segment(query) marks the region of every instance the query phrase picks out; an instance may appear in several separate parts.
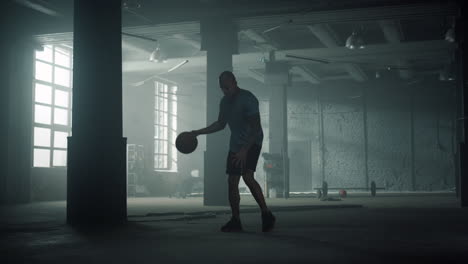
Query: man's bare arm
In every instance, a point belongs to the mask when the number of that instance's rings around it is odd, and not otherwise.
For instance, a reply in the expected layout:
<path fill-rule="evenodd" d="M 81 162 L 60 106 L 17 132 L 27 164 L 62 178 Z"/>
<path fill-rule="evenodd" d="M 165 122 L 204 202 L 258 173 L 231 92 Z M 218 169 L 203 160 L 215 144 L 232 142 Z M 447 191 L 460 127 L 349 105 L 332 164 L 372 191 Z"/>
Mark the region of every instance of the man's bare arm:
<path fill-rule="evenodd" d="M 246 144 L 242 147 L 247 150 L 254 144 L 257 139 L 259 133 L 261 129 L 260 113 L 259 115 L 259 113 L 248 117 L 248 122 L 252 129 L 251 128 L 251 132 L 249 136 L 247 144 Z"/>
<path fill-rule="evenodd" d="M 205 128 L 191 131 L 191 132 L 197 134 L 195 135 L 208 134 L 214 133 L 216 132 L 224 129 L 226 124 L 226 123 L 223 122 L 219 120 L 217 121 L 216 121 L 209 126 Z"/>

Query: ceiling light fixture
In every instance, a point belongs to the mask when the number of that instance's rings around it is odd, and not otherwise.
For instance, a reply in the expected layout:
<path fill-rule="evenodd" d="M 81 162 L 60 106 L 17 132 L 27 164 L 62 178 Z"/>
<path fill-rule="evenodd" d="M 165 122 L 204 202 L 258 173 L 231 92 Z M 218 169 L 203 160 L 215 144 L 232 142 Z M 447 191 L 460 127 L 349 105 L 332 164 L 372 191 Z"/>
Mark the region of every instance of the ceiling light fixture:
<path fill-rule="evenodd" d="M 347 38 L 346 43 L 346 48 L 351 49 L 363 49 L 365 48 L 365 44 L 364 40 L 361 35 L 361 34 L 356 31 L 352 31 L 354 32 Z"/>
<path fill-rule="evenodd" d="M 455 20 L 452 16 L 450 19 L 450 28 L 446 31 L 445 36 L 445 40 L 451 43 L 455 42 L 456 41 L 455 30 Z"/>
<path fill-rule="evenodd" d="M 451 43 L 455 42 L 455 31 L 454 27 L 452 27 L 448 29 L 445 35 L 445 40 Z"/>
<path fill-rule="evenodd" d="M 442 81 L 452 81 L 456 80 L 455 71 L 455 65 L 452 61 L 452 63 L 445 65 L 443 69 L 439 72 L 439 80 Z"/>
<path fill-rule="evenodd" d="M 154 62 L 156 62 L 161 63 L 161 62 L 165 63 L 167 62 L 165 56 L 164 57 L 159 46 L 158 44 L 155 49 L 151 52 L 149 59 L 149 61 Z"/>

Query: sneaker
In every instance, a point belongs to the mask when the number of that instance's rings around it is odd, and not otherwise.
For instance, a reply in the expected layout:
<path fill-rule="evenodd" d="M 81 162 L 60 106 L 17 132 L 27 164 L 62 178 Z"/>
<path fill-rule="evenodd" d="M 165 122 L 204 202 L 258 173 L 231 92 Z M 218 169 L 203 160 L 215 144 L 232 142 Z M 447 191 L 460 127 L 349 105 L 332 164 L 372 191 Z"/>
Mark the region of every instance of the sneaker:
<path fill-rule="evenodd" d="M 221 231 L 224 232 L 239 232 L 243 230 L 242 227 L 241 223 L 239 219 L 236 219 L 232 217 L 230 221 L 228 221 L 225 225 L 221 227 Z"/>
<path fill-rule="evenodd" d="M 267 232 L 271 231 L 274 227 L 276 219 L 274 215 L 273 215 L 270 210 L 268 213 L 262 213 L 262 230 L 263 232 Z"/>

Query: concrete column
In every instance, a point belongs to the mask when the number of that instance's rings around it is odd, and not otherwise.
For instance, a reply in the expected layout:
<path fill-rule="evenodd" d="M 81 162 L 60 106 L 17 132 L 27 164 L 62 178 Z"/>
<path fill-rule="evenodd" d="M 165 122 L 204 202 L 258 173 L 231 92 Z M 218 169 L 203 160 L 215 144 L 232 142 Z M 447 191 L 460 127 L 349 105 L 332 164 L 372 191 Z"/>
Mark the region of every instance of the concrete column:
<path fill-rule="evenodd" d="M 275 153 L 282 154 L 284 158 L 284 164 L 285 168 L 283 177 L 284 181 L 284 188 L 283 193 L 278 193 L 279 197 L 289 198 L 289 169 L 288 146 L 287 119 L 287 89 L 289 82 L 289 67 L 286 63 L 274 61 L 274 53 L 271 53 L 269 62 L 266 65 L 266 71 L 265 80 L 266 86 L 270 89 L 269 114 L 269 153 Z"/>
<path fill-rule="evenodd" d="M 127 218 L 126 203 L 126 138 L 122 138 L 122 69 L 121 46 L 121 1 L 74 1 L 74 51 L 73 110 L 72 117 L 73 121 L 72 134 L 68 142 L 67 201 L 67 223 L 74 225 L 83 225 L 118 224 L 125 223 Z"/>
<path fill-rule="evenodd" d="M 323 88 L 317 87 L 317 108 L 319 116 L 318 115 L 319 121 L 319 130 L 318 132 L 319 136 L 319 140 L 320 166 L 320 170 L 321 180 L 322 184 L 326 179 L 325 170 L 325 146 L 324 125 L 324 117 L 322 93 Z"/>
<path fill-rule="evenodd" d="M 6 204 L 7 202 L 6 192 L 7 188 L 7 168 L 8 148 L 4 147 L 8 145 L 8 122 L 1 121 L 0 124 L 0 146 L 3 146 L 0 150 L 0 204 Z M 9 112 L 9 105 L 8 101 L 9 95 L 9 78 L 8 80 L 9 72 L 9 60 L 8 55 L 1 64 L 0 69 L 0 120 L 8 120 Z M 0 49 L 6 54 L 10 54 L 9 50 L 9 46 L 6 38 L 2 38 L 0 41 Z M 4 23 L 0 23 L 1 30 L 0 33 L 2 34 L 8 32 L 6 28 Z"/>
<path fill-rule="evenodd" d="M 414 126 L 415 120 L 415 89 L 414 87 L 410 87 L 410 92 L 409 90 L 410 96 L 410 129 L 410 149 L 411 181 L 411 188 L 412 192 L 417 190 L 416 185 L 416 179 L 415 154 L 416 156 L 415 149 L 415 133 L 414 129 L 415 125 Z"/>
<path fill-rule="evenodd" d="M 0 32 L 3 36 L 0 42 L 0 50 L 4 53 L 0 71 L 0 143 L 2 147 L 0 158 L 0 204 L 30 203 L 31 195 L 31 180 L 30 176 L 32 163 L 31 158 L 32 119 L 34 52 L 32 38 L 27 26 L 19 18 L 17 9 L 14 4 L 6 3 L 4 15 L 0 19 Z"/>
<path fill-rule="evenodd" d="M 367 91 L 367 85 L 366 85 L 362 87 L 362 97 L 363 117 L 363 124 L 364 144 L 364 164 L 365 184 L 367 190 L 368 190 L 370 186 L 369 185 L 369 177 L 368 160 L 369 162 L 368 155 L 368 112 L 367 108 L 368 104 Z"/>
<path fill-rule="evenodd" d="M 219 86 L 218 78 L 220 73 L 226 70 L 232 71 L 232 55 L 237 53 L 237 29 L 229 18 L 219 17 L 214 17 L 201 20 L 201 34 L 202 38 L 201 49 L 207 51 L 207 87 L 206 94 L 207 110 L 206 115 L 207 125 L 217 120 L 219 111 L 219 104 L 223 94 Z M 204 205 L 211 206 L 224 206 L 228 205 L 227 179 L 225 175 L 227 154 L 229 149 L 229 129 L 227 126 L 225 130 L 212 134 L 206 136 L 206 149 L 204 159 Z"/>
<path fill-rule="evenodd" d="M 462 119 L 460 120 L 460 124 L 462 127 L 463 133 L 460 145 L 460 180 L 459 184 L 460 190 L 460 203 L 461 207 L 468 207 L 468 166 L 467 162 L 468 156 L 467 132 L 468 126 L 468 120 L 465 118 L 468 117 L 468 77 L 467 79 L 468 71 L 468 47 L 467 34 L 464 30 L 467 16 L 467 5 L 464 0 L 461 4 L 461 18 L 457 19 L 456 28 L 456 38 L 460 45 L 462 74 L 456 77 L 461 78 L 460 86 L 461 84 L 461 92 L 463 115 Z"/>
<path fill-rule="evenodd" d="M 9 39 L 11 46 L 5 50 L 6 54 L 5 62 L 9 68 L 5 70 L 8 74 L 5 79 L 5 85 L 2 89 L 6 96 L 1 99 L 2 108 L 5 108 L 5 113 L 6 118 L 1 121 L 6 126 L 2 132 L 6 134 L 5 141 L 2 145 L 6 155 L 2 161 L 6 163 L 1 167 L 6 170 L 2 174 L 3 192 L 5 204 L 23 203 L 30 202 L 31 197 L 31 180 L 30 176 L 32 163 L 31 159 L 32 129 L 32 107 L 34 55 L 34 50 L 31 37 L 21 36 L 17 36 L 17 38 Z"/>

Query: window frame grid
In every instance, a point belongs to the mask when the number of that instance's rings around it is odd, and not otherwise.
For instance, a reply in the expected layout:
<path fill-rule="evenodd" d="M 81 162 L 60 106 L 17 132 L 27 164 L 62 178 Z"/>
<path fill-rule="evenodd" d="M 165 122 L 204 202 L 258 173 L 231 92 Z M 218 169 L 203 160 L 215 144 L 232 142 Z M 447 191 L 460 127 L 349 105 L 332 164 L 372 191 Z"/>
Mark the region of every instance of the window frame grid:
<path fill-rule="evenodd" d="M 38 146 L 34 145 L 34 129 L 32 135 L 32 151 L 34 154 L 34 149 L 38 149 L 49 150 L 49 163 L 47 167 L 38 166 L 34 166 L 34 155 L 33 157 L 31 167 L 36 168 L 66 168 L 66 165 L 62 166 L 58 166 L 54 165 L 54 151 L 66 151 L 68 156 L 68 148 L 54 147 L 55 139 L 55 132 L 62 132 L 67 133 L 69 137 L 71 135 L 72 123 L 73 75 L 73 49 L 66 47 L 59 47 L 69 50 L 70 61 L 69 68 L 55 63 L 55 54 L 57 45 L 46 45 L 52 48 L 52 62 L 46 61 L 39 58 L 38 59 L 34 53 L 34 72 L 36 72 L 36 61 L 52 66 L 52 79 L 50 83 L 43 80 L 36 79 L 36 76 L 33 77 L 33 96 L 32 100 L 33 110 L 33 127 L 45 128 L 50 129 L 50 147 Z M 36 83 L 49 86 L 51 87 L 51 103 L 48 104 L 40 102 L 36 102 Z M 50 124 L 37 123 L 35 119 L 35 105 L 50 107 L 51 111 L 51 115 L 50 116 L 51 120 Z M 58 84 L 55 83 L 55 67 L 61 68 L 69 71 L 69 87 Z M 68 96 L 68 107 L 58 106 L 55 101 L 55 91 L 57 90 L 67 92 Z M 57 124 L 55 122 L 55 109 L 58 109 L 67 111 L 67 125 Z"/>
<path fill-rule="evenodd" d="M 177 115 L 173 113 L 173 101 L 177 102 L 177 92 L 171 91 L 178 86 L 174 85 L 172 86 L 162 82 L 154 81 L 155 88 L 154 101 L 154 124 L 153 128 L 154 142 L 153 148 L 154 160 L 154 171 L 177 171 L 177 158 L 173 158 L 178 154 L 173 151 L 175 138 L 172 135 L 172 131 L 177 131 L 177 129 L 172 128 L 172 120 L 177 119 Z M 158 130 L 158 137 L 156 137 L 156 130 L 161 127 L 163 128 L 163 135 L 167 136 L 162 138 Z M 165 157 L 164 164 L 159 164 L 160 157 Z M 164 151 L 160 152 L 161 148 L 159 144 L 163 144 L 162 150 Z M 173 163 L 176 164 L 174 169 Z M 162 120 L 160 119 L 162 113 Z"/>

